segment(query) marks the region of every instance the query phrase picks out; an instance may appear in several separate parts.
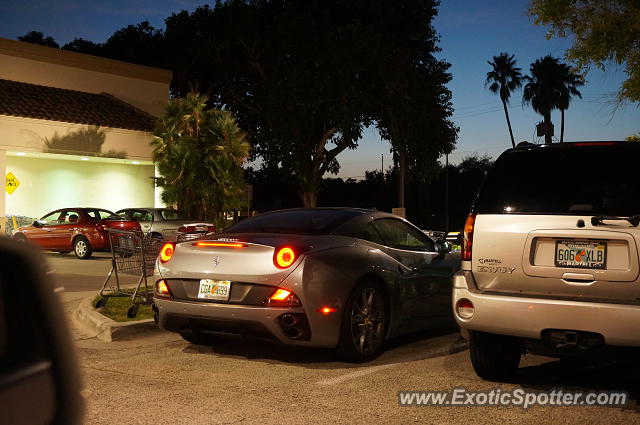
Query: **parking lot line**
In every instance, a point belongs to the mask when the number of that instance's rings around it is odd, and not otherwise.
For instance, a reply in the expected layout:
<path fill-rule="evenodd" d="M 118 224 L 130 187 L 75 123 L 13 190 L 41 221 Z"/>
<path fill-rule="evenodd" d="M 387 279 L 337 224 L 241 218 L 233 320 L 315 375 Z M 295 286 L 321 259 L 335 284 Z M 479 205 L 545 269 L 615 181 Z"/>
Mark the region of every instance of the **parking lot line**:
<path fill-rule="evenodd" d="M 467 346 L 466 342 L 456 339 L 453 343 L 437 346 L 432 349 L 421 352 L 409 357 L 402 361 L 388 364 L 359 368 L 355 371 L 344 374 L 336 377 L 318 381 L 317 384 L 321 386 L 328 386 L 335 385 L 364 376 L 376 373 L 389 368 L 415 361 L 452 354 L 465 350 Z"/>

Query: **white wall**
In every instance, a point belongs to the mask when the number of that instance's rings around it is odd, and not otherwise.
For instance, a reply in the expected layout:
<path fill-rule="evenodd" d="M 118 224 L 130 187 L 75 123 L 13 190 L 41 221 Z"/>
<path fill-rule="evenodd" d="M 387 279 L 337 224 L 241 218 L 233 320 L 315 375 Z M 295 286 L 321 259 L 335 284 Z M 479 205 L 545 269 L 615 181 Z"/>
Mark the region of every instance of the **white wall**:
<path fill-rule="evenodd" d="M 66 207 L 99 207 L 113 211 L 127 207 L 143 207 L 154 206 L 154 190 L 153 183 L 154 165 L 135 165 L 85 161 L 35 158 L 6 156 L 6 172 L 12 172 L 20 182 L 19 187 L 10 195 L 5 193 L 6 205 L 6 215 L 21 215 L 31 217 L 40 217 L 53 210 Z"/>
<path fill-rule="evenodd" d="M 41 152 L 44 147 L 44 140 L 52 137 L 56 134 L 62 136 L 86 127 L 87 125 L 8 116 L 0 114 L 0 149 L 7 150 Z M 103 128 L 106 133 L 105 143 L 102 147 L 102 153 L 111 150 L 126 152 L 126 158 L 147 161 L 152 160 L 152 150 L 150 143 L 153 137 L 150 133 L 140 131 L 120 129 Z"/>

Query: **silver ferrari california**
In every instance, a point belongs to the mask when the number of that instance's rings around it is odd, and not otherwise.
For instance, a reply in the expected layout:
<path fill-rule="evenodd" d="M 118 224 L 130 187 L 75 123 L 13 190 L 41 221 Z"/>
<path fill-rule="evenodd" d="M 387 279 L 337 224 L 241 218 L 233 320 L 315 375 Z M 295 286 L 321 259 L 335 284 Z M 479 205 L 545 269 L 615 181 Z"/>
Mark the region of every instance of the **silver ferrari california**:
<path fill-rule="evenodd" d="M 450 252 L 450 243 L 432 239 L 406 220 L 388 213 L 352 208 L 314 208 L 275 211 L 244 220 L 220 234 L 211 234 L 200 240 L 164 245 L 157 260 L 157 279 L 154 293 L 155 309 L 160 328 L 179 333 L 186 340 L 195 344 L 210 344 L 217 333 L 225 333 L 274 338 L 286 344 L 321 347 L 336 347 L 344 358 L 354 361 L 368 361 L 381 353 L 385 340 L 407 333 L 451 322 L 451 275 L 460 268 L 459 252 Z"/>

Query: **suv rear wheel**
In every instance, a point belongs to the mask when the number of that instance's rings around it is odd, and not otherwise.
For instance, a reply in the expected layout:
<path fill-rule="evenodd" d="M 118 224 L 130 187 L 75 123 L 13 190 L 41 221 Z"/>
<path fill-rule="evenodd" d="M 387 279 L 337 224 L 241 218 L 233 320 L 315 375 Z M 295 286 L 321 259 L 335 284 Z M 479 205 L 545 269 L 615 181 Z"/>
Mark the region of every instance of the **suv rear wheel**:
<path fill-rule="evenodd" d="M 473 367 L 477 375 L 486 380 L 495 381 L 502 381 L 511 377 L 517 369 L 519 365 L 522 353 L 522 345 L 518 338 L 509 336 L 499 335 L 475 331 L 470 331 L 469 349 Z"/>

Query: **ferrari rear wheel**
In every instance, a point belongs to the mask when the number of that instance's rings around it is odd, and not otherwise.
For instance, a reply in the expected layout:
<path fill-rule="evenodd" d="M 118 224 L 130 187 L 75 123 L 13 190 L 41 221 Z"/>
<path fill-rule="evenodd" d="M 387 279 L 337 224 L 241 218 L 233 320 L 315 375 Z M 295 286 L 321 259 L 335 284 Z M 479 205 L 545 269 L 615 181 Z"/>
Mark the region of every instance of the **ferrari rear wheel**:
<path fill-rule="evenodd" d="M 347 302 L 341 328 L 340 344 L 338 348 L 339 354 L 347 360 L 357 362 L 365 362 L 373 359 L 380 355 L 383 350 L 384 340 L 388 322 L 388 313 L 387 302 L 382 288 L 378 283 L 365 281 L 357 285 L 352 292 Z"/>

